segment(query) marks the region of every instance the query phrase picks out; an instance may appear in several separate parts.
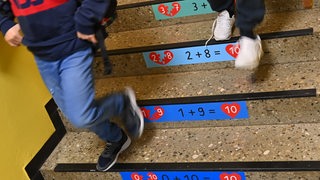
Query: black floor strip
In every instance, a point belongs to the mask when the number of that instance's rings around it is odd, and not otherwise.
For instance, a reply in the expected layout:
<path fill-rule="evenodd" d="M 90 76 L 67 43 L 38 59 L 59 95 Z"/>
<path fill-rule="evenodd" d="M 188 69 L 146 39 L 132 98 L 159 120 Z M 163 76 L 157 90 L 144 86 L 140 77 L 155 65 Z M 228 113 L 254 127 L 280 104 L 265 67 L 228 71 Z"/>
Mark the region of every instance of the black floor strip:
<path fill-rule="evenodd" d="M 139 53 L 153 51 L 165 50 L 179 48 L 183 48 L 197 46 L 204 46 L 206 40 L 201 40 L 197 41 L 183 42 L 179 43 L 165 44 L 160 45 L 148 46 L 133 48 L 120 49 L 114 50 L 109 50 L 107 54 L 111 56 L 114 55 L 128 54 L 135 53 Z M 313 28 L 309 28 L 307 29 L 294 30 L 290 31 L 277 32 L 262 34 L 260 34 L 260 38 L 263 40 L 280 38 L 293 37 L 309 35 L 313 35 Z M 217 41 L 213 40 L 208 43 L 208 45 L 219 44 L 232 43 L 236 42 L 239 38 L 240 37 L 234 37 L 229 40 L 225 41 Z M 101 56 L 98 52 L 96 56 Z"/>
<path fill-rule="evenodd" d="M 63 123 L 57 110 L 57 106 L 53 100 L 52 98 L 45 106 L 45 107 L 52 122 L 55 128 L 55 131 L 34 157 L 28 164 L 25 169 L 28 175 L 31 180 L 42 180 L 44 179 L 39 170 L 43 164 L 47 159 L 58 144 L 65 134 L 66 130 Z"/>
<path fill-rule="evenodd" d="M 151 171 L 242 171 L 247 172 L 249 171 L 254 172 L 277 171 L 285 172 L 292 171 L 320 171 L 320 161 L 261 161 L 259 162 L 209 162 L 187 163 L 119 163 L 114 165 L 108 172 L 128 172 Z M 96 164 L 76 163 L 74 164 L 57 164 L 54 170 L 56 172 L 96 172 L 95 168 Z"/>
<path fill-rule="evenodd" d="M 193 97 L 172 98 L 162 99 L 141 100 L 137 102 L 140 106 L 155 105 L 179 104 L 193 104 L 197 103 L 216 102 L 225 102 L 249 100 L 256 100 L 277 99 L 291 98 L 310 97 L 316 97 L 317 95 L 316 89 L 303 89 L 301 90 L 295 90 L 281 91 L 267 92 L 247 93 L 224 95 L 205 96 Z"/>

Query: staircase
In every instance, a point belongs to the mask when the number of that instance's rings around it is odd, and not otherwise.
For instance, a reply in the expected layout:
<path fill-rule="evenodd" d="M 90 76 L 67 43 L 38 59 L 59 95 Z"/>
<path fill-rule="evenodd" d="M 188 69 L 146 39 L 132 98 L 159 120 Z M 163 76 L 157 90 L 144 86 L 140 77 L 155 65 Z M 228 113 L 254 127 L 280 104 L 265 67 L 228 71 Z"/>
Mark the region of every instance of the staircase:
<path fill-rule="evenodd" d="M 128 85 L 135 89 L 139 105 L 145 109 L 146 120 L 145 131 L 142 137 L 136 141 L 120 156 L 117 164 L 108 172 L 96 172 L 94 165 L 105 144 L 93 134 L 84 130 L 75 129 L 64 119 L 67 133 L 42 167 L 41 172 L 45 179 L 66 180 L 106 179 L 110 180 L 127 179 L 139 180 L 141 174 L 147 180 L 147 173 L 155 173 L 158 180 L 189 180 L 208 180 L 214 177 L 221 180 L 259 179 L 297 179 L 320 180 L 320 100 L 318 91 L 320 84 L 320 4 L 320 0 L 265 0 L 267 11 L 263 23 L 258 26 L 256 30 L 261 37 L 265 54 L 257 71 L 247 71 L 234 69 L 234 60 L 227 59 L 204 63 L 195 61 L 206 55 L 204 44 L 211 34 L 211 25 L 217 13 L 211 13 L 180 17 L 167 17 L 167 19 L 156 20 L 153 7 L 167 2 L 171 9 L 172 0 L 156 0 L 152 1 L 142 0 L 118 0 L 118 19 L 108 28 L 109 36 L 106 43 L 113 68 L 112 74 L 104 75 L 102 59 L 97 55 L 94 65 L 98 98 L 111 92 L 121 90 Z M 163 55 L 163 51 L 170 51 L 179 63 L 173 65 L 148 62 L 151 53 Z M 236 29 L 232 39 L 222 42 L 209 41 L 208 48 L 232 45 L 237 41 L 240 32 Z M 210 51 L 209 56 L 218 56 L 220 52 Z M 188 0 L 186 2 L 195 4 L 206 1 L 199 0 L 192 2 Z M 176 52 L 186 55 L 177 59 Z M 203 54 L 197 56 L 196 51 Z M 181 176 L 174 178 L 179 172 Z"/>

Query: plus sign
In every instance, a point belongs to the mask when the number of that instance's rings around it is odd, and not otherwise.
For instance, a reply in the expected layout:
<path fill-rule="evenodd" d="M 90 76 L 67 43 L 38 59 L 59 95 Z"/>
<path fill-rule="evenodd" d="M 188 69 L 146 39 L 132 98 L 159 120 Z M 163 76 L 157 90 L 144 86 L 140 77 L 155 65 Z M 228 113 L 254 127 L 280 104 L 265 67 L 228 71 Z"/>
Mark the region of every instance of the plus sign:
<path fill-rule="evenodd" d="M 195 113 L 193 110 L 190 110 L 189 113 L 193 116 Z"/>
<path fill-rule="evenodd" d="M 207 5 L 206 3 L 203 3 L 201 6 L 205 9 Z"/>
<path fill-rule="evenodd" d="M 202 54 L 198 52 L 197 52 L 196 56 L 198 56 L 200 58 Z"/>
<path fill-rule="evenodd" d="M 180 178 L 176 176 L 174 179 L 175 180 L 182 180 Z"/>

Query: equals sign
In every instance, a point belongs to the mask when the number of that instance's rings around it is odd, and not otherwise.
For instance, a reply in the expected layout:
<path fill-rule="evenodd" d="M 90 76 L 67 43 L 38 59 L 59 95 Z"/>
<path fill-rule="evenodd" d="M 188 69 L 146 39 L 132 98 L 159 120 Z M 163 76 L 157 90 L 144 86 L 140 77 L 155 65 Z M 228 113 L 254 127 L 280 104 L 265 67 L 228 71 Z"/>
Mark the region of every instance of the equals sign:
<path fill-rule="evenodd" d="M 215 55 L 220 55 L 222 53 L 219 51 L 214 51 Z"/>
<path fill-rule="evenodd" d="M 209 112 L 210 113 L 214 114 L 215 112 L 215 110 L 214 109 L 210 109 Z"/>

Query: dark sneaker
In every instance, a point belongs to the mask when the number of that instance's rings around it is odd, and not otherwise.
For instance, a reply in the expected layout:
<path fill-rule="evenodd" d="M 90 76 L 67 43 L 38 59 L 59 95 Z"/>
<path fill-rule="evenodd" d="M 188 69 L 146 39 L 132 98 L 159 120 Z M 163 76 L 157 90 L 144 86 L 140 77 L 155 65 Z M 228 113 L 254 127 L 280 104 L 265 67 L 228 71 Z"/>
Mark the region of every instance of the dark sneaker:
<path fill-rule="evenodd" d="M 134 91 L 129 87 L 126 87 L 125 92 L 124 90 L 125 100 L 125 107 L 123 117 L 124 124 L 126 129 L 130 136 L 135 137 L 133 138 L 138 138 L 142 135 L 144 127 L 144 118 L 142 113 L 139 107 L 136 102 L 136 99 Z"/>
<path fill-rule="evenodd" d="M 120 153 L 127 149 L 131 143 L 131 139 L 122 131 L 122 137 L 120 141 L 118 142 L 107 143 L 105 148 L 98 160 L 96 167 L 98 171 L 106 171 L 110 169 L 116 162 Z"/>

